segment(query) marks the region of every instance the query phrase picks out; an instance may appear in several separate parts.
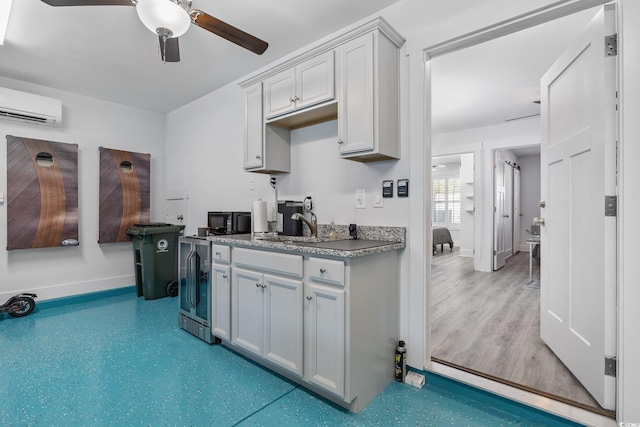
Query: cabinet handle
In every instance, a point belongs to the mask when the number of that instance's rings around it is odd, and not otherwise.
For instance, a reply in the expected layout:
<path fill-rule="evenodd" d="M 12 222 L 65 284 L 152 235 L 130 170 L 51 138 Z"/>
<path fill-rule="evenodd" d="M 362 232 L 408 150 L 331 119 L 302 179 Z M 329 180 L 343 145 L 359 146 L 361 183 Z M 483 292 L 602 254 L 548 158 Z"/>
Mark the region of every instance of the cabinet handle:
<path fill-rule="evenodd" d="M 261 156 L 260 155 L 256 155 L 255 158 L 259 160 L 260 158 L 261 160 Z"/>
<path fill-rule="evenodd" d="M 299 98 L 297 95 L 293 97 L 293 101 L 296 102 L 300 99 Z"/>
<path fill-rule="evenodd" d="M 219 252 L 214 253 L 217 255 L 215 256 L 221 256 L 221 253 Z"/>
<path fill-rule="evenodd" d="M 264 284 L 260 286 L 264 289 L 266 289 L 267 285 L 264 285 Z"/>
<path fill-rule="evenodd" d="M 227 279 L 228 277 L 229 276 L 225 274 L 221 277 L 223 277 L 223 279 Z"/>
<path fill-rule="evenodd" d="M 261 287 L 261 284 L 260 283 L 256 283 L 256 287 L 259 288 Z"/>
<path fill-rule="evenodd" d="M 289 99 L 290 103 L 293 103 L 294 101 L 293 97 L 290 97 Z"/>
<path fill-rule="evenodd" d="M 325 268 L 320 268 L 320 273 L 323 274 L 327 271 L 326 270 Z"/>
<path fill-rule="evenodd" d="M 338 144 L 343 144 L 343 140 L 342 139 L 338 139 Z"/>
<path fill-rule="evenodd" d="M 310 295 L 309 295 L 305 298 L 309 301 L 311 301 L 313 297 Z"/>

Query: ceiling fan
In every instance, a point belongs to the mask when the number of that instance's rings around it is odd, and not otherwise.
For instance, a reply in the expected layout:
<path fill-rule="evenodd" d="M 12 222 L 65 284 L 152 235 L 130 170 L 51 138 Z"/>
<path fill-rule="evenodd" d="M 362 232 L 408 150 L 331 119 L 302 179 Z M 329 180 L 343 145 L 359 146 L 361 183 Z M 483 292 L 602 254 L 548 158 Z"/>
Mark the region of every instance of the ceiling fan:
<path fill-rule="evenodd" d="M 135 6 L 139 17 L 145 26 L 158 35 L 160 43 L 162 60 L 166 62 L 180 62 L 178 38 L 187 31 L 191 23 L 255 53 L 260 55 L 267 49 L 268 43 L 210 15 L 198 9 L 191 9 L 192 0 L 42 0 L 46 5 L 55 6 Z"/>

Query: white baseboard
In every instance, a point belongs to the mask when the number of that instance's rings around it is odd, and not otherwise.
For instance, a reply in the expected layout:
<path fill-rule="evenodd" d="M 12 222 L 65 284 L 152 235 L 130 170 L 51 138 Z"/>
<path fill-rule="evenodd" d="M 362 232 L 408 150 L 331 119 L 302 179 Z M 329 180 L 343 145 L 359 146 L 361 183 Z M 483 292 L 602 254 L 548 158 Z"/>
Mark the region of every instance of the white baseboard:
<path fill-rule="evenodd" d="M 464 257 L 472 257 L 474 256 L 473 249 L 463 249 L 461 248 L 459 252 L 459 256 Z"/>
<path fill-rule="evenodd" d="M 122 276 L 75 283 L 55 285 L 38 288 L 29 288 L 7 292 L 0 293 L 0 303 L 15 295 L 24 292 L 35 293 L 38 297 L 38 301 L 42 301 L 71 296 L 86 294 L 101 291 L 116 289 L 135 285 L 135 275 Z"/>

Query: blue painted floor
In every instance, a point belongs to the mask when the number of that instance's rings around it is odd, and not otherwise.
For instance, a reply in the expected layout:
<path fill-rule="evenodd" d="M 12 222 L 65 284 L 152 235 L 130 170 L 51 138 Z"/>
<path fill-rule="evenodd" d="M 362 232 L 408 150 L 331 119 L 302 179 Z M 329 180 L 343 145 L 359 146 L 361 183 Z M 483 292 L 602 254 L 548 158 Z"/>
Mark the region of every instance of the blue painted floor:
<path fill-rule="evenodd" d="M 24 319 L 0 315 L 0 425 L 5 426 L 323 426 L 384 426 L 395 425 L 440 426 L 570 426 L 577 425 L 431 374 L 427 375 L 427 383 L 423 389 L 393 382 L 359 414 L 353 414 L 240 356 L 221 345 L 208 345 L 177 327 L 177 298 L 167 298 L 146 301 L 136 297 L 132 289 L 126 291 L 38 304 L 35 312 Z"/>

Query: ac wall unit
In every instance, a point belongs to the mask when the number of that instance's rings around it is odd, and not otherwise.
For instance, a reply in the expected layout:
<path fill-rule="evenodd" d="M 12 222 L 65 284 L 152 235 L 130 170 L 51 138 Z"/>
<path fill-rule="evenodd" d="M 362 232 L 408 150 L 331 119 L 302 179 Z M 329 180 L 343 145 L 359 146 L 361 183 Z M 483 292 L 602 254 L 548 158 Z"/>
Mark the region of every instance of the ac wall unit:
<path fill-rule="evenodd" d="M 0 117 L 25 122 L 50 125 L 56 125 L 61 123 L 62 104 L 61 100 L 46 97 L 42 96 L 0 87 Z"/>

